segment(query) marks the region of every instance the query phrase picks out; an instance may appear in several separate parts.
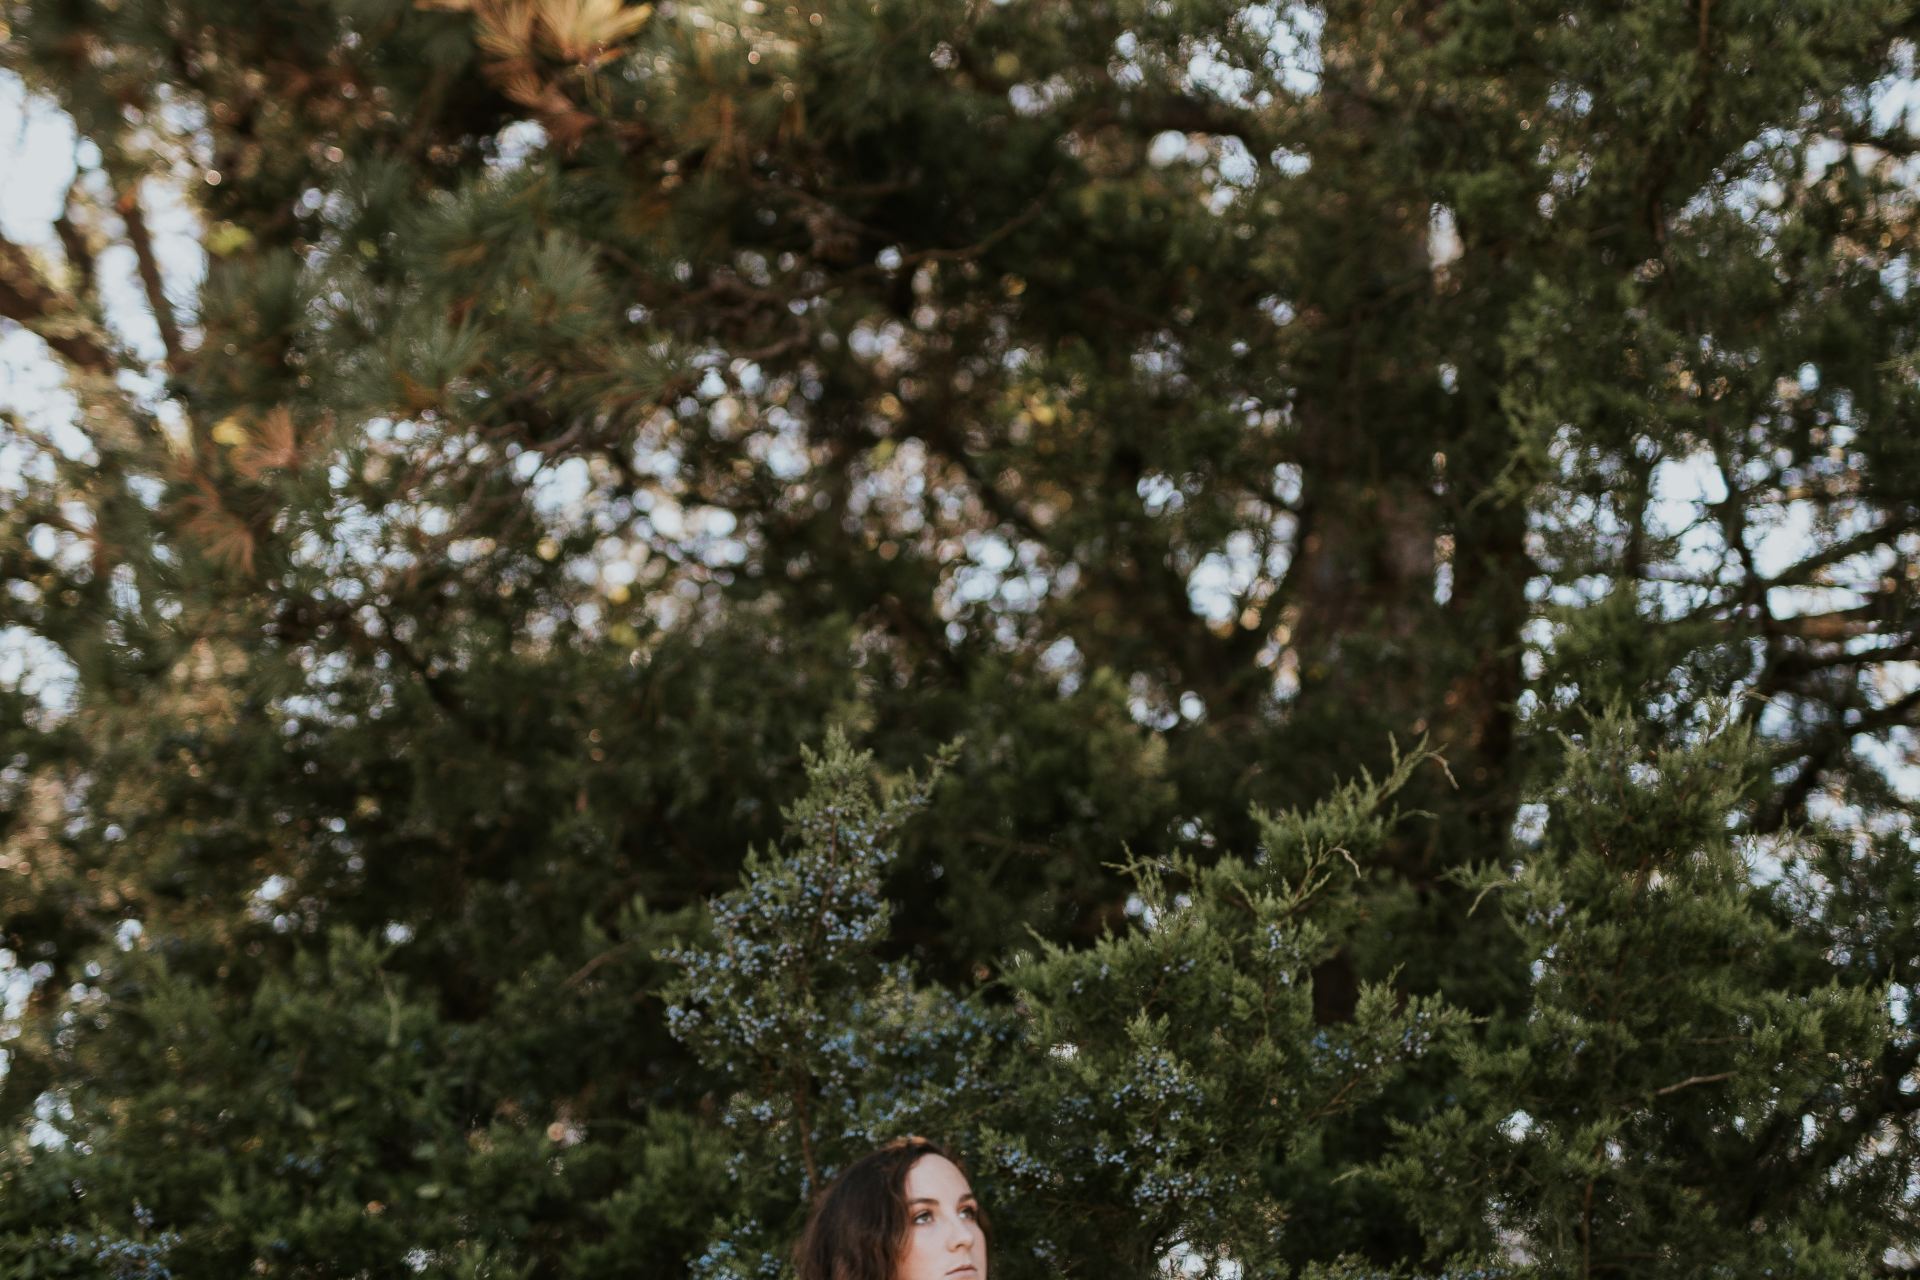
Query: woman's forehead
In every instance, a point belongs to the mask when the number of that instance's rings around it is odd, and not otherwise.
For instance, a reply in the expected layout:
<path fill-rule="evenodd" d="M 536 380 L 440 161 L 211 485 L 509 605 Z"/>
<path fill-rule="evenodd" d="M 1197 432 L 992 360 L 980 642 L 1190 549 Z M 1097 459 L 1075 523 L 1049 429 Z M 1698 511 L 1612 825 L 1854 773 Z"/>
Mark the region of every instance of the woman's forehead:
<path fill-rule="evenodd" d="M 972 1193 L 965 1177 L 953 1162 L 940 1155 L 929 1154 L 923 1156 L 910 1167 L 904 1188 L 907 1200 L 927 1199 L 950 1203 L 966 1197 Z"/>

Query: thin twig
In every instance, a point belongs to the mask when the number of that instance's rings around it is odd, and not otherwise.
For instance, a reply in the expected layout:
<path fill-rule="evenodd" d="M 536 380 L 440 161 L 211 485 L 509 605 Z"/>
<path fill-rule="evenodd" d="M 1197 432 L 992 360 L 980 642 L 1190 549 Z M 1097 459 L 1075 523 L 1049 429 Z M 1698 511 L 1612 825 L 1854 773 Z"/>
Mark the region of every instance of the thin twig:
<path fill-rule="evenodd" d="M 1696 1075 L 1654 1091 L 1652 1097 L 1660 1097 L 1669 1095 L 1693 1086 L 1721 1082 L 1731 1078 L 1733 1074 L 1732 1070 L 1708 1075 Z"/>
<path fill-rule="evenodd" d="M 598 953 L 591 958 L 561 984 L 563 991 L 575 988 L 605 964 L 632 949 L 639 939 L 628 938 Z"/>

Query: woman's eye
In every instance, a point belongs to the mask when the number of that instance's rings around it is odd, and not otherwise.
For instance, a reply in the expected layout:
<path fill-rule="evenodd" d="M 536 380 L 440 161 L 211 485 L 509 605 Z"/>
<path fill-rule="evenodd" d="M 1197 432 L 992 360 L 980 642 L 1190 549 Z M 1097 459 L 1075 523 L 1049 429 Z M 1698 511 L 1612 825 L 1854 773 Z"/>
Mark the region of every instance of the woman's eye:
<path fill-rule="evenodd" d="M 912 1222 L 916 1225 L 923 1225 L 932 1221 L 931 1211 L 921 1210 L 914 1215 Z"/>
<path fill-rule="evenodd" d="M 977 1208 L 969 1206 L 960 1210 L 960 1215 L 970 1219 L 977 1217 L 978 1213 Z"/>

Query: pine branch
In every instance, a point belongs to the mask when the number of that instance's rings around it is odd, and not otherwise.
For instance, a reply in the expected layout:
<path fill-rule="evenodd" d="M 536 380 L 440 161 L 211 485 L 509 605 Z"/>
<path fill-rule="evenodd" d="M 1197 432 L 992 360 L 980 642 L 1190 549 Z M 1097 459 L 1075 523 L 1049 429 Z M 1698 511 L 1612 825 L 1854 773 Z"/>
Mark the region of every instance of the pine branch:
<path fill-rule="evenodd" d="M 1769 693 L 1780 691 L 1786 685 L 1786 677 L 1847 667 L 1862 667 L 1876 664 L 1920 661 L 1920 642 L 1910 642 L 1862 651 L 1821 654 L 1795 652 L 1783 656 L 1775 666 L 1773 681 L 1762 680 L 1758 688 Z"/>
<path fill-rule="evenodd" d="M 97 326 L 88 319 L 79 300 L 55 290 L 42 276 L 25 249 L 0 236 L 0 316 L 13 320 L 37 335 L 70 364 L 85 372 L 109 377 L 119 369 L 119 361 L 107 345 Z"/>
<path fill-rule="evenodd" d="M 84 233 L 73 219 L 74 202 L 79 180 L 77 173 L 64 196 L 61 212 L 54 222 L 53 227 L 62 244 L 70 268 L 83 295 L 90 295 L 94 291 L 96 274 L 96 259 Z"/>
<path fill-rule="evenodd" d="M 139 190 L 136 184 L 124 190 L 116 199 L 115 208 L 122 218 L 130 245 L 135 253 L 138 275 L 161 336 L 169 368 L 179 369 L 183 354 L 181 335 L 171 303 L 166 294 L 151 235 L 139 198 Z"/>
<path fill-rule="evenodd" d="M 1885 610 L 1879 604 L 1870 603 L 1842 610 L 1767 619 L 1767 630 L 1774 634 L 1816 641 L 1837 642 L 1874 634 Z"/>
<path fill-rule="evenodd" d="M 1825 1178 L 1839 1163 L 1855 1158 L 1890 1118 L 1904 1126 L 1920 1109 L 1920 1095 L 1906 1092 L 1905 1083 L 1920 1061 L 1920 1039 L 1902 1044 L 1889 1044 L 1878 1054 L 1869 1088 L 1852 1091 L 1850 1115 L 1826 1128 L 1810 1148 L 1805 1143 L 1798 1114 L 1786 1111 L 1775 1118 L 1755 1145 L 1757 1181 L 1747 1199 L 1746 1216 L 1755 1220 L 1775 1210 L 1778 1206 L 1804 1193 L 1809 1169 Z"/>
<path fill-rule="evenodd" d="M 1670 1085 L 1656 1089 L 1653 1093 L 1652 1097 L 1664 1097 L 1695 1086 L 1723 1082 L 1733 1077 L 1732 1070 L 1705 1075 L 1695 1075 Z"/>
<path fill-rule="evenodd" d="M 1756 817 L 1751 829 L 1759 833 L 1770 833 L 1803 821 L 1805 804 L 1822 777 L 1846 758 L 1848 744 L 1857 736 L 1874 734 L 1893 727 L 1912 723 L 1915 712 L 1920 709 L 1920 689 L 1914 690 L 1886 706 L 1864 712 L 1855 720 L 1847 721 L 1847 708 L 1836 709 L 1835 718 L 1798 753 L 1804 761 L 1794 778 L 1778 790 Z"/>
<path fill-rule="evenodd" d="M 1892 518 L 1852 536 L 1838 541 L 1798 561 L 1765 580 L 1766 588 L 1811 584 L 1819 571 L 1857 555 L 1893 542 L 1902 535 L 1920 527 L 1920 520 L 1910 514 L 1903 518 Z"/>

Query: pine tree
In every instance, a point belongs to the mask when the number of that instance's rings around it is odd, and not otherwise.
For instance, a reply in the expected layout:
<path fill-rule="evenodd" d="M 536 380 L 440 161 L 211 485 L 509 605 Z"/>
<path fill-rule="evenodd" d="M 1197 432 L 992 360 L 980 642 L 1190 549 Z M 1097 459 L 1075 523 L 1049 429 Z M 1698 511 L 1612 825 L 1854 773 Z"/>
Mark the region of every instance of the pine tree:
<path fill-rule="evenodd" d="M 1911 814 L 1920 456 L 1913 443 L 1912 15 L 1893 1 L 1326 4 L 515 0 L 8 0 L 0 73 L 75 136 L 75 179 L 49 225 L 0 237 L 0 413 L 0 825 L 4 838 L 0 1259 L 42 1274 L 711 1274 L 777 1249 L 808 1184 L 894 1123 L 943 1128 L 1001 1193 L 1008 1273 L 1146 1274 L 1169 1254 L 1251 1269 L 1537 1267 L 1553 1274 L 1889 1274 L 1915 1266 L 1920 1047 L 1911 1022 L 1920 897 Z M 781 927 L 743 904 L 815 882 L 822 804 L 869 823 L 860 935 L 792 990 L 855 1038 L 749 1042 L 693 1027 L 769 977 L 694 990 L 688 966 Z M 932 757 L 944 765 L 912 819 L 862 797 Z M 1339 1055 L 1380 1049 L 1383 1070 L 1332 1102 Z M 1395 745 L 1427 740 L 1446 762 L 1403 772 Z M 795 1100 L 834 1116 L 807 1157 Z"/>
<path fill-rule="evenodd" d="M 1376 850 L 1396 822 L 1386 804 L 1424 758 L 1410 755 L 1381 783 L 1348 786 L 1309 813 L 1256 814 L 1262 840 L 1254 857 L 1128 866 L 1144 925 L 1079 949 L 1050 944 L 1019 958 L 998 992 L 950 993 L 878 955 L 891 912 L 879 891 L 901 809 L 925 797 L 911 786 L 884 811 L 867 794 L 871 760 L 830 736 L 805 799 L 788 814 L 798 845 L 784 858 L 749 857 L 741 886 L 715 902 L 711 942 L 666 953 L 682 975 L 667 987 L 670 1026 L 715 1070 L 731 1078 L 726 1112 L 743 1210 L 695 1264 L 694 1275 L 741 1278 L 775 1270 L 807 1199 L 838 1164 L 903 1131 L 964 1134 L 1001 1236 L 1027 1246 L 993 1265 L 1016 1274 L 1151 1274 L 1162 1257 L 1179 1256 L 1211 1275 L 1280 1267 L 1287 1206 L 1268 1187 L 1268 1162 L 1292 1148 L 1311 1148 L 1325 1120 L 1366 1104 L 1458 1019 L 1427 999 L 1402 1003 L 1386 984 L 1367 988 L 1354 1019 L 1335 1028 L 1315 1028 L 1311 977 L 1355 909 L 1356 859 Z"/>
<path fill-rule="evenodd" d="M 1409 1131 L 1382 1175 L 1403 1185 L 1433 1241 L 1483 1249 L 1507 1240 L 1550 1274 L 1856 1275 L 1909 1238 L 1902 1202 L 1912 1154 L 1859 1138 L 1851 1101 L 1875 1074 L 1888 1031 L 1886 990 L 1843 981 L 1843 966 L 1815 952 L 1786 924 L 1804 887 L 1810 851 L 1784 842 L 1768 851 L 1782 869 L 1773 884 L 1756 884 L 1754 858 L 1732 834 L 1743 802 L 1767 781 L 1745 732 L 1716 722 L 1692 745 L 1648 751 L 1628 715 L 1596 717 L 1547 793 L 1550 812 L 1539 841 L 1513 868 L 1484 868 L 1476 892 L 1523 940 L 1535 972 L 1526 1015 L 1459 1042 L 1456 1103 Z M 1827 1163 L 1835 1145 L 1849 1148 L 1847 1160 Z"/>

